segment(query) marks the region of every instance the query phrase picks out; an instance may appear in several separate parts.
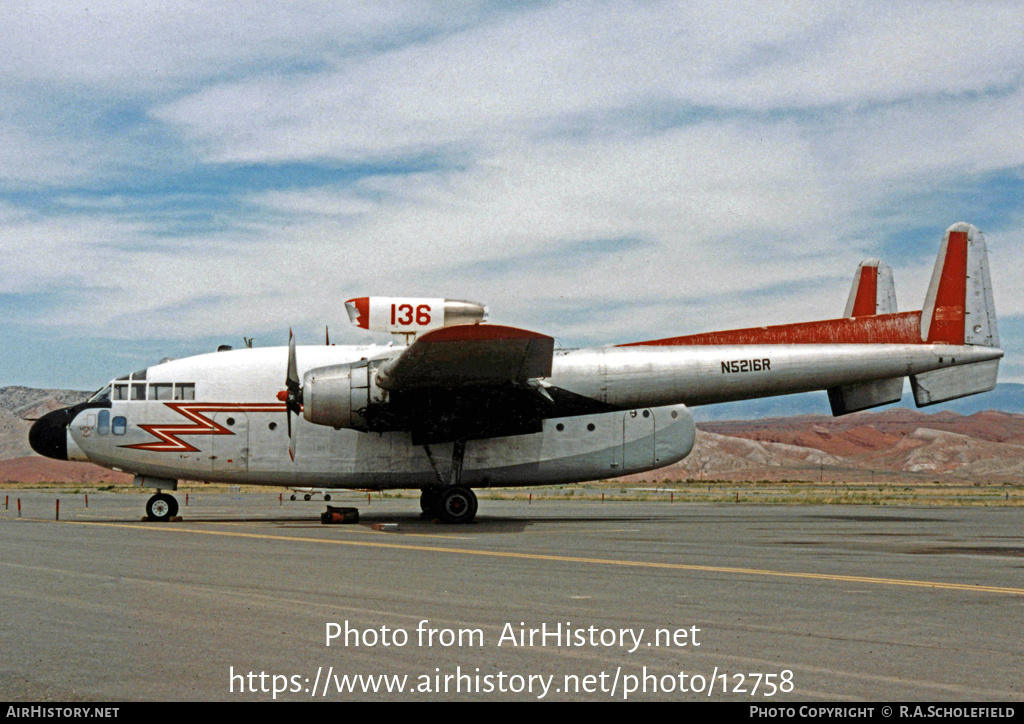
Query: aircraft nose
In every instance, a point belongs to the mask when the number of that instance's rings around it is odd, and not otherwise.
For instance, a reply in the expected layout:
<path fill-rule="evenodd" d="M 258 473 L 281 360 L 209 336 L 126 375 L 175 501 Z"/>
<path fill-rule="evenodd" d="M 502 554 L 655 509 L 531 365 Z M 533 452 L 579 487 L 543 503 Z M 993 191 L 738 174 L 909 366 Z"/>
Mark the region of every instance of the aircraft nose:
<path fill-rule="evenodd" d="M 36 421 L 32 426 L 29 432 L 29 443 L 33 450 L 41 455 L 60 460 L 68 460 L 67 439 L 67 428 L 73 418 L 72 408 L 63 408 L 48 413 Z"/>

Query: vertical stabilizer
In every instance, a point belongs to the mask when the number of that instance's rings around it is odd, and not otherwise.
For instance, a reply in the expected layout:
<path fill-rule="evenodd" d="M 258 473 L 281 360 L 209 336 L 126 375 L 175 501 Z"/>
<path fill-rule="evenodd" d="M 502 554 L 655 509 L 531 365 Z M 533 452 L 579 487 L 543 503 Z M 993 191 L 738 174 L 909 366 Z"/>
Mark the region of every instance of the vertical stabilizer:
<path fill-rule="evenodd" d="M 970 345 L 999 348 L 999 340 L 986 247 L 982 233 L 973 224 L 957 223 L 950 227 L 945 234 L 926 297 L 921 319 L 921 339 L 930 344 Z M 997 382 L 999 359 L 930 371 L 910 377 L 916 403 L 920 407 L 992 390 Z"/>
<path fill-rule="evenodd" d="M 897 307 L 895 289 L 892 271 L 888 264 L 877 259 L 870 259 L 862 262 L 856 271 L 844 314 L 844 318 L 896 313 Z"/>
<path fill-rule="evenodd" d="M 999 341 L 986 246 L 982 233 L 971 224 L 957 223 L 950 227 L 945 234 L 926 297 L 921 320 L 921 337 L 925 342 L 998 347 Z"/>
<path fill-rule="evenodd" d="M 867 317 L 897 313 L 897 306 L 894 282 L 891 266 L 878 259 L 869 259 L 862 262 L 856 271 L 844 313 L 845 318 Z M 834 416 L 842 415 L 900 401 L 903 391 L 903 377 L 867 381 L 827 389 L 832 412 Z"/>

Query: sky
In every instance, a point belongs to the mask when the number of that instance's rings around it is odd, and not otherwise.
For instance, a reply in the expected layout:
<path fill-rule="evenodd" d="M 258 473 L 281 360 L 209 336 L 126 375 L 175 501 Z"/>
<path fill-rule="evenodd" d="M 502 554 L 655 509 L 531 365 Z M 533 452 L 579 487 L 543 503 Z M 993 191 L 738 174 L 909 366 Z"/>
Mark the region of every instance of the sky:
<path fill-rule="evenodd" d="M 942 234 L 953 222 L 969 221 L 986 233 L 1004 358 L 999 381 L 1024 382 L 1024 293 L 1024 5 L 1020 2 L 432 2 L 282 1 L 245 6 L 232 2 L 12 0 L 0 23 L 0 386 L 89 389 L 163 359 L 212 351 L 220 344 L 284 345 L 291 327 L 301 343 L 361 343 L 375 339 L 348 323 L 344 300 L 367 295 L 463 298 L 488 304 L 492 321 L 551 334 L 561 347 L 612 344 L 714 330 L 841 317 L 856 266 L 864 258 L 881 257 L 893 268 L 900 310 L 920 310 Z"/>

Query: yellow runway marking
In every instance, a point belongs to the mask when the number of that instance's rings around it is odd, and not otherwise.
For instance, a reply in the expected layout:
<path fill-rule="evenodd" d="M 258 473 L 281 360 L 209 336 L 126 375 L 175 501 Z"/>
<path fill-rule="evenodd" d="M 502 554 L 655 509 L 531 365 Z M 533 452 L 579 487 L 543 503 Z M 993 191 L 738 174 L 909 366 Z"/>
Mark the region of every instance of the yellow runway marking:
<path fill-rule="evenodd" d="M 78 521 L 68 521 L 68 524 L 131 529 L 158 532 L 202 535 L 348 546 L 354 546 L 474 556 L 596 565 L 759 576 L 911 587 L 1018 595 L 1024 596 L 1024 588 L 1015 588 L 874 577 L 780 571 L 760 569 L 598 558 L 546 554 L 480 550 L 353 540 L 345 540 L 194 529 L 170 526 L 165 527 L 131 524 Z"/>
<path fill-rule="evenodd" d="M 361 526 L 349 525 L 345 526 L 334 526 L 334 529 L 342 533 L 352 535 L 389 536 L 394 536 L 392 532 L 367 529 Z M 424 538 L 448 540 L 475 540 L 477 536 L 466 536 L 412 533 L 402 532 L 402 538 Z M 258 518 L 251 521 L 240 522 L 222 521 L 217 521 L 217 525 L 238 526 L 248 525 L 253 522 L 264 522 Z M 313 526 L 309 521 L 303 521 L 307 524 L 299 527 L 320 527 L 319 523 Z"/>

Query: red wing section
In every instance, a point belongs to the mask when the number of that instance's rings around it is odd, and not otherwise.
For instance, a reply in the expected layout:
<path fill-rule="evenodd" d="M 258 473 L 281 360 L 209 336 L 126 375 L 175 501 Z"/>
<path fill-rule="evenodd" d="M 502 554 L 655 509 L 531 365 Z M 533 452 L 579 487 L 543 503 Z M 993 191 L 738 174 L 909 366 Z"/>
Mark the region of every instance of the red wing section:
<path fill-rule="evenodd" d="M 522 384 L 532 378 L 551 376 L 554 341 L 552 337 L 521 329 L 499 325 L 477 324 L 441 328 L 424 334 L 404 352 L 378 372 L 378 382 L 381 387 L 393 391 L 435 387 L 498 386 L 506 384 Z"/>
<path fill-rule="evenodd" d="M 920 332 L 921 312 L 910 312 L 792 324 L 750 328 L 698 334 L 627 344 L 623 346 L 653 345 L 657 346 L 694 345 L 794 344 L 864 344 L 877 343 L 900 344 L 922 344 Z"/>

